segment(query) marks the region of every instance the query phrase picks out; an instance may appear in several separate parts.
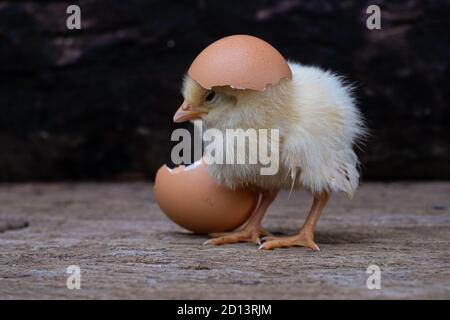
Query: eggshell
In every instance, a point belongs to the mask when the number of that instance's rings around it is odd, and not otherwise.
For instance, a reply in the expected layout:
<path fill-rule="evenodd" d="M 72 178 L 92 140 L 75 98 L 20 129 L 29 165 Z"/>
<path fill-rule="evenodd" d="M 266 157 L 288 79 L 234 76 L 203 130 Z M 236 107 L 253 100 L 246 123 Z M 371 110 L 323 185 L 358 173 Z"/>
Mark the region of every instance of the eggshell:
<path fill-rule="evenodd" d="M 195 233 L 202 234 L 207 234 L 213 232 L 222 232 L 234 230 L 248 220 L 256 206 L 258 201 L 258 195 L 250 190 L 240 189 L 233 191 L 218 184 L 206 173 L 204 163 L 200 161 L 188 167 L 181 166 L 174 169 L 170 169 L 165 165 L 158 170 L 155 181 L 154 192 L 155 198 L 161 209 L 169 218 L 177 224 Z"/>
<path fill-rule="evenodd" d="M 189 76 L 203 87 L 209 89 L 215 86 L 230 86 L 237 89 L 251 89 L 261 91 L 265 89 L 268 84 L 275 85 L 279 83 L 281 79 L 292 79 L 292 73 L 286 59 L 273 47 L 268 43 L 258 38 L 247 35 L 235 35 L 223 38 L 213 43 L 206 48 L 195 58 L 188 71 Z"/>

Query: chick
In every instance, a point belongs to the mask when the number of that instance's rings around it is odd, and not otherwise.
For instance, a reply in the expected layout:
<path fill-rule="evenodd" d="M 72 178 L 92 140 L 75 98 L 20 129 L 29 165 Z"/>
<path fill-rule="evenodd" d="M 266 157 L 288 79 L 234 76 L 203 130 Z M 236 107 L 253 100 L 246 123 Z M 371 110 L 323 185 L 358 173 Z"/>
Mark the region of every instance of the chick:
<path fill-rule="evenodd" d="M 184 102 L 173 118 L 175 122 L 197 119 L 202 119 L 206 128 L 215 128 L 219 130 L 245 128 L 265 129 L 278 128 L 280 133 L 279 146 L 279 171 L 274 175 L 260 175 L 259 164 L 212 164 L 207 167 L 208 173 L 220 183 L 231 188 L 244 186 L 257 189 L 261 193 L 259 204 L 246 224 L 238 231 L 213 235 L 205 244 L 217 245 L 240 242 L 250 242 L 259 244 L 261 249 L 272 249 L 281 247 L 302 246 L 315 250 L 320 250 L 314 240 L 314 232 L 320 216 L 332 192 L 344 192 L 351 198 L 359 183 L 358 160 L 353 147 L 366 134 L 362 117 L 355 105 L 350 86 L 346 85 L 340 77 L 316 67 L 306 66 L 297 63 L 289 62 L 293 78 L 282 80 L 278 85 L 270 85 L 263 91 L 236 89 L 226 86 L 206 90 L 188 76 L 185 77 L 183 89 Z M 280 189 L 289 189 L 293 187 L 298 188 L 302 187 L 310 191 L 313 197 L 313 202 L 307 218 L 303 225 L 295 235 L 286 237 L 274 237 L 260 225 L 264 216 Z"/>

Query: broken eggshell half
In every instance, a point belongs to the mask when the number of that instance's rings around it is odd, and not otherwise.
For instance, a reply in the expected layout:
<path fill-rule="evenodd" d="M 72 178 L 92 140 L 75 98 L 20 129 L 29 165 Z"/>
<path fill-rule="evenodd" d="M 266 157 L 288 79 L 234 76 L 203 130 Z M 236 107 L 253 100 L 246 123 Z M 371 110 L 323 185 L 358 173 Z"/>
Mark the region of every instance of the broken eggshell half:
<path fill-rule="evenodd" d="M 269 85 L 276 85 L 283 79 L 292 79 L 292 72 L 286 60 L 278 50 L 265 41 L 256 37 L 248 35 L 233 35 L 221 39 L 213 43 L 207 47 L 195 58 L 188 71 L 188 75 L 205 89 L 210 89 L 217 86 L 230 86 L 236 89 L 248 89 L 262 91 Z"/>
<path fill-rule="evenodd" d="M 231 190 L 218 184 L 205 170 L 206 165 L 200 160 L 189 166 L 181 166 L 171 169 L 164 165 L 158 170 L 155 181 L 154 192 L 155 198 L 162 211 L 176 224 L 197 234 L 206 234 L 214 232 L 221 232 L 232 231 L 246 222 L 256 207 L 258 200 L 258 194 L 250 190 L 244 189 Z"/>

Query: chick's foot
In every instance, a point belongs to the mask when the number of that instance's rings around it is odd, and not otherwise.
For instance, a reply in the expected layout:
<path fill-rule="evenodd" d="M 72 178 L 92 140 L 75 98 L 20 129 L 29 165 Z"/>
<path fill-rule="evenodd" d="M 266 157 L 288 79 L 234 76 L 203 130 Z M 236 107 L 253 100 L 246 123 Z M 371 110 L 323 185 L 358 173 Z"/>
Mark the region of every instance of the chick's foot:
<path fill-rule="evenodd" d="M 203 245 L 213 244 L 214 245 L 231 244 L 235 243 L 244 242 L 254 243 L 260 245 L 261 243 L 260 238 L 264 236 L 270 236 L 271 234 L 260 226 L 256 227 L 251 227 L 244 227 L 243 229 L 231 232 L 221 233 L 213 233 L 208 235 L 213 238 L 204 242 Z"/>
<path fill-rule="evenodd" d="M 260 245 L 259 249 L 271 250 L 277 248 L 301 247 L 305 247 L 309 248 L 314 251 L 320 251 L 319 247 L 314 241 L 312 235 L 304 232 L 300 232 L 300 233 L 292 236 L 282 237 L 265 237 L 262 239 L 264 243 Z"/>

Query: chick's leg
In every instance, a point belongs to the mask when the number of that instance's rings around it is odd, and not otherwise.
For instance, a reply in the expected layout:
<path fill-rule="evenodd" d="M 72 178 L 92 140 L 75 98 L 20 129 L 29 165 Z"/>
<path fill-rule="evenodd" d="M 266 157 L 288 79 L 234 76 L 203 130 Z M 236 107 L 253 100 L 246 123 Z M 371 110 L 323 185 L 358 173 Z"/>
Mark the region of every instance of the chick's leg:
<path fill-rule="evenodd" d="M 213 238 L 206 241 L 203 245 L 210 244 L 219 245 L 224 244 L 228 244 L 240 242 L 249 242 L 253 243 L 260 244 L 260 238 L 263 236 L 268 236 L 271 234 L 264 229 L 261 225 L 262 220 L 267 210 L 270 205 L 274 200 L 276 198 L 277 192 L 262 192 L 261 195 L 261 199 L 258 206 L 248 221 L 242 229 L 236 231 L 224 233 L 214 233 L 209 235 Z"/>
<path fill-rule="evenodd" d="M 316 225 L 323 210 L 327 203 L 329 198 L 329 193 L 325 192 L 319 195 L 314 196 L 314 200 L 308 216 L 303 225 L 297 234 L 292 236 L 282 237 L 264 237 L 265 242 L 258 249 L 267 249 L 269 250 L 277 248 L 286 247 L 300 246 L 307 247 L 315 251 L 321 251 L 317 245 L 314 241 L 314 234 Z"/>

